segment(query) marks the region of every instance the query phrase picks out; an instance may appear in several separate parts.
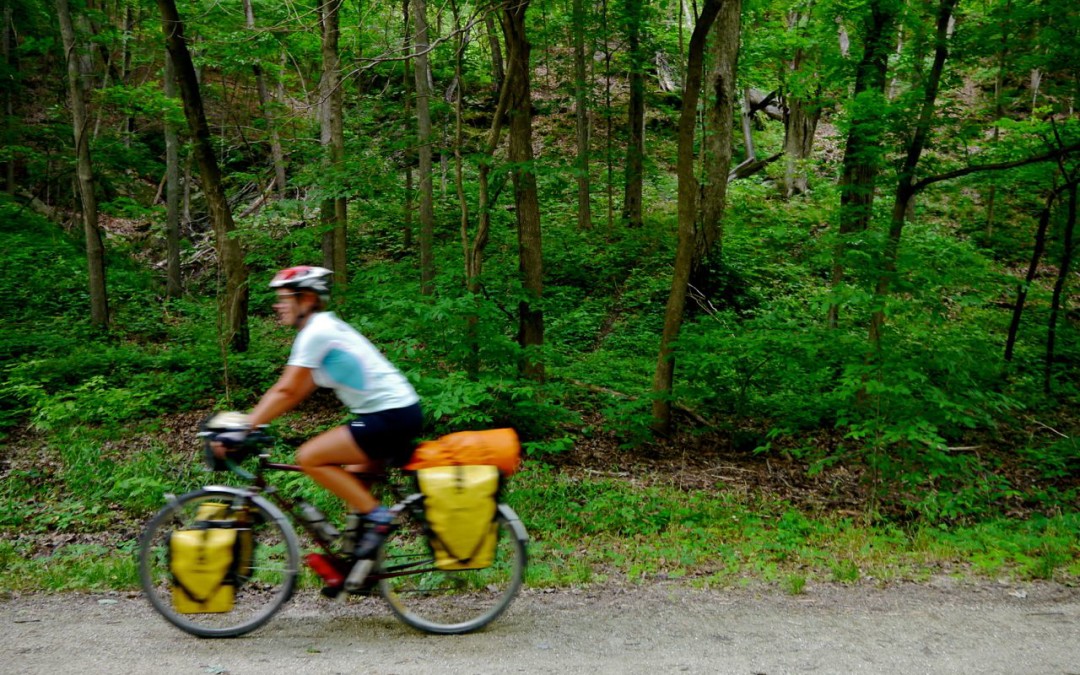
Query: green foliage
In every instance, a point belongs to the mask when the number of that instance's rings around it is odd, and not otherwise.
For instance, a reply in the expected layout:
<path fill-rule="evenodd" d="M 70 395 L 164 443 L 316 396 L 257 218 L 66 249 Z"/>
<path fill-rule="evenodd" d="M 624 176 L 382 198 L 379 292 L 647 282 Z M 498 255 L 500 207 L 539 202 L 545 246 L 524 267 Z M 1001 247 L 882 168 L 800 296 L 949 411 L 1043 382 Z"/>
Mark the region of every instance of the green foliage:
<path fill-rule="evenodd" d="M 137 560 L 134 551 L 134 542 L 125 543 L 119 550 L 111 546 L 78 544 L 61 547 L 46 559 L 34 559 L 12 542 L 0 541 L 0 574 L 4 579 L 1 587 L 7 590 L 90 591 L 137 588 L 138 582 Z"/>
<path fill-rule="evenodd" d="M 322 261 L 321 200 L 349 198 L 349 285 L 334 306 L 401 366 L 422 395 L 431 434 L 489 426 L 515 426 L 533 467 L 571 452 L 584 437 L 637 453 L 653 442 L 651 380 L 671 282 L 677 213 L 673 137 L 679 94 L 649 91 L 644 226 L 630 230 L 618 223 L 626 52 L 631 6 L 617 3 L 576 23 L 564 5 L 535 4 L 528 21 L 536 69 L 533 171 L 542 207 L 544 294 L 529 298 L 520 281 L 513 189 L 502 146 L 494 156 L 492 226 L 477 297 L 463 287 L 457 195 L 452 185 L 452 110 L 441 95 L 432 103 L 437 153 L 448 160 L 445 187 L 436 180 L 435 295 L 418 297 L 415 213 L 407 213 L 404 168 L 415 163 L 415 122 L 404 113 L 412 92 L 403 60 L 377 56 L 400 48 L 392 6 L 343 5 L 342 60 L 360 67 L 345 80 L 346 162 L 328 168 L 316 139 L 320 41 L 310 16 L 273 3 L 256 5 L 256 32 L 225 5 L 197 1 L 183 12 L 207 74 L 201 89 L 251 277 L 252 345 L 236 355 L 222 345 L 203 197 L 193 190 L 193 220 L 184 224 L 184 268 L 189 297 L 163 301 L 161 207 L 153 201 L 163 170 L 162 121 L 182 122 L 179 105 L 162 94 L 160 32 L 151 20 L 125 32 L 107 12 L 93 10 L 94 45 L 129 81 L 90 72 L 94 164 L 106 237 L 111 333 L 88 325 L 86 264 L 78 226 L 65 233 L 8 196 L 0 197 L 1 280 L 7 292 L 0 324 L 0 432 L 48 460 L 11 469 L 0 486 L 0 528 L 44 532 L 110 528 L 119 516 L 144 517 L 168 493 L 206 483 L 194 447 L 173 443 L 191 430 L 162 428 L 192 411 L 250 406 L 280 372 L 292 334 L 273 324 L 265 278 L 282 266 Z M 866 473 L 877 521 L 869 529 L 797 512 L 787 505 L 567 478 L 544 469 L 516 484 L 510 496 L 540 535 L 534 583 L 595 581 L 612 568 L 631 578 L 698 575 L 708 583 L 730 583 L 746 569 L 797 594 L 813 581 L 907 576 L 926 557 L 983 542 L 973 558 L 980 568 L 1042 579 L 1075 572 L 1076 436 L 1080 342 L 1074 312 L 1061 313 L 1050 392 L 1043 388 L 1050 278 L 1061 261 L 1065 209 L 1054 211 L 1046 257 L 1030 293 L 1013 362 L 1000 359 L 1009 303 L 1030 256 L 1032 233 L 1047 190 L 1075 171 L 1075 160 L 1041 163 L 936 184 L 918 195 L 908 218 L 885 300 L 875 294 L 885 258 L 891 190 L 917 116 L 932 45 L 929 6 L 904 6 L 901 49 L 889 59 L 888 91 L 849 96 L 863 43 L 866 2 L 793 5 L 762 0 L 746 4 L 738 84 L 821 105 L 824 124 L 810 161 L 811 191 L 787 201 L 777 197 L 784 161 L 730 185 L 722 242 L 699 270 L 678 342 L 673 403 L 704 424 L 683 425 L 739 452 L 784 453 L 818 472 L 841 465 Z M 930 140 L 917 179 L 966 165 L 1021 160 L 1074 138 L 1076 12 L 1062 0 L 962 7 Z M 16 6 L 17 58 L 0 65 L 0 87 L 19 105 L 3 127 L 0 162 L 15 162 L 18 186 L 69 215 L 73 166 L 71 119 L 50 88 L 63 62 L 45 5 Z M 587 104 L 596 118 L 616 121 L 610 144 L 597 124 L 592 150 L 594 230 L 577 230 L 568 35 L 577 28 L 607 47 L 613 87 L 594 81 Z M 472 234 L 476 224 L 478 155 L 495 111 L 489 42 L 472 38 L 465 51 L 463 173 Z M 869 229 L 839 237 L 837 184 L 845 136 L 857 124 L 879 174 Z M 286 147 L 290 190 L 248 210 L 267 183 L 269 124 L 254 97 L 253 64 L 283 97 L 269 106 Z M 525 298 L 545 311 L 544 383 L 521 377 L 516 308 Z M 677 78 L 685 48 L 676 5 L 646 4 L 645 51 L 665 54 Z M 340 504 L 303 476 L 287 476 L 282 488 L 340 516 Z M 436 40 L 431 56 L 437 91 L 450 90 L 453 40 Z M 785 130 L 758 114 L 752 129 L 760 158 L 779 150 Z M 1016 506 L 1054 514 L 1040 525 L 977 527 Z M 94 554 L 88 549 L 57 556 L 55 583 Z M 25 550 L 0 544 L 0 563 L 23 575 Z M 878 309 L 886 313 L 886 331 L 872 353 L 867 320 Z M 838 244 L 845 247 L 843 283 L 831 282 Z M 851 39 L 851 54 L 840 55 L 836 17 Z M 839 307 L 839 326 L 824 325 L 831 305 Z M 997 220 L 987 220 L 991 188 Z M 909 533 L 890 522 L 916 522 Z"/>
<path fill-rule="evenodd" d="M 929 567 L 945 561 L 968 563 L 975 572 L 999 578 L 1068 580 L 1080 573 L 1080 519 L 1074 514 L 1018 520 L 992 520 L 973 526 L 948 528 L 919 525 L 905 530 L 891 524 L 866 525 L 830 515 L 801 512 L 784 503 L 710 490 L 687 491 L 668 487 L 646 487 L 624 480 L 573 478 L 532 464 L 511 480 L 503 496 L 524 519 L 531 535 L 528 583 L 534 587 L 574 585 L 616 578 L 645 581 L 655 578 L 696 578 L 700 584 L 724 586 L 748 582 L 777 584 L 788 593 L 799 594 L 813 581 L 855 582 L 869 575 L 881 580 L 919 580 Z M 138 584 L 133 565 L 135 540 L 130 538 L 115 546 L 78 544 L 62 547 L 49 556 L 33 557 L 28 542 L 0 541 L 0 589 L 133 589 Z M 298 474 L 295 481 L 285 479 L 280 485 L 292 496 L 308 499 L 336 519 L 340 509 Z M 60 501 L 56 510 L 73 516 L 81 511 Z M 106 531 L 116 527 L 114 519 L 91 522 Z M 143 518 L 160 504 L 144 506 Z M 0 529 L 14 527 L 12 521 L 4 521 Z"/>

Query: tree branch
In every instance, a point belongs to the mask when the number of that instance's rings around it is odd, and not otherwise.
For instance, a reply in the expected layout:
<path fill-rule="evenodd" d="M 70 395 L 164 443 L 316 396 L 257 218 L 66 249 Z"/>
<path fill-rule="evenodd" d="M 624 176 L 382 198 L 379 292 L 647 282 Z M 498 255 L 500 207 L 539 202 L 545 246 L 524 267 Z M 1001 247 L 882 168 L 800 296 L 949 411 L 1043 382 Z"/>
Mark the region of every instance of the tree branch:
<path fill-rule="evenodd" d="M 975 165 L 965 167 L 941 174 L 924 178 L 914 183 L 912 187 L 913 193 L 919 192 L 923 189 L 935 183 L 979 172 L 1004 170 L 1057 159 L 1074 152 L 1080 151 L 1080 142 L 1064 146 L 1044 154 L 1013 161 L 989 164 Z"/>

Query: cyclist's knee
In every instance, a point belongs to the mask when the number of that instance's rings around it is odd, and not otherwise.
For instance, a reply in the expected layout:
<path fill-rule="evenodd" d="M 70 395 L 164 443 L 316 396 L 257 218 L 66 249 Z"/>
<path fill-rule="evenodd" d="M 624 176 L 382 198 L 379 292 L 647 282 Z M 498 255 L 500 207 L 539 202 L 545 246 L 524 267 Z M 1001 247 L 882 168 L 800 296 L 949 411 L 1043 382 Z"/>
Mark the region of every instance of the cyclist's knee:
<path fill-rule="evenodd" d="M 296 462 L 304 469 L 316 468 L 327 465 L 334 464 L 332 448 L 322 437 L 317 437 L 308 441 L 299 447 L 296 454 Z"/>
<path fill-rule="evenodd" d="M 298 448 L 296 455 L 296 463 L 304 470 L 324 465 L 317 458 L 318 452 L 308 444 L 304 444 Z"/>

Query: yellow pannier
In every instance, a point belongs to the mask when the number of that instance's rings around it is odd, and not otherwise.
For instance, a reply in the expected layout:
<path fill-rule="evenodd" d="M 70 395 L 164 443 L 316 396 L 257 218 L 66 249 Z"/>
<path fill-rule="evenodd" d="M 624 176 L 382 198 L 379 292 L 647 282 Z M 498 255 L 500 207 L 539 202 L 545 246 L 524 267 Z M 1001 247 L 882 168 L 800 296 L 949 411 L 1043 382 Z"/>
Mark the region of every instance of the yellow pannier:
<path fill-rule="evenodd" d="M 253 547 L 252 533 L 244 511 L 231 510 L 228 504 L 208 502 L 200 505 L 196 517 L 196 528 L 174 531 L 169 538 L 169 565 L 172 576 L 172 595 L 174 608 L 180 613 L 219 613 L 232 611 L 237 585 L 251 574 Z"/>
<path fill-rule="evenodd" d="M 446 466 L 421 469 L 417 471 L 420 490 L 425 496 L 425 515 L 432 532 L 430 543 L 435 554 L 435 567 L 445 570 L 479 569 L 490 566 L 494 559 L 497 536 L 497 527 L 495 520 L 500 473 L 498 467 L 490 465 Z"/>

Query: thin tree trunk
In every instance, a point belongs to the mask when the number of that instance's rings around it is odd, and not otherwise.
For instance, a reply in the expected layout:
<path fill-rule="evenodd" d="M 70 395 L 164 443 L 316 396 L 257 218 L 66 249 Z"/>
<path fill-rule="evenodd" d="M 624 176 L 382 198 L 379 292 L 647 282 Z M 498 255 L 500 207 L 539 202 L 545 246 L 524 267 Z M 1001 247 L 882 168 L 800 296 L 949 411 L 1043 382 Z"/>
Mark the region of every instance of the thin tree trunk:
<path fill-rule="evenodd" d="M 103 48 L 99 41 L 91 39 L 87 49 L 81 50 L 80 69 L 84 82 L 84 90 L 88 88 L 93 89 L 96 85 L 96 73 L 102 73 L 102 80 L 99 88 L 106 91 L 111 85 L 110 78 L 112 74 L 109 51 Z M 83 11 L 74 17 L 75 28 L 85 35 L 96 36 L 100 33 Z M 91 137 L 95 142 L 98 137 L 104 112 L 104 106 L 99 106 Z"/>
<path fill-rule="evenodd" d="M 629 93 L 627 125 L 628 131 L 625 171 L 624 199 L 622 217 L 628 227 L 638 227 L 642 225 L 642 204 L 643 182 L 645 92 L 644 81 L 645 57 L 641 43 L 642 21 L 642 0 L 625 0 L 628 46 L 630 62 L 629 73 Z"/>
<path fill-rule="evenodd" d="M 164 126 L 166 153 L 166 187 L 165 191 L 167 208 L 166 227 L 166 242 L 167 296 L 171 298 L 181 297 L 183 290 L 180 263 L 179 238 L 180 189 L 179 140 L 176 125 L 166 118 Z M 164 91 L 167 98 L 176 99 L 178 95 L 177 91 L 175 70 L 171 55 L 166 51 L 165 62 Z"/>
<path fill-rule="evenodd" d="M 340 37 L 340 11 L 343 0 L 325 0 L 320 9 L 323 32 L 322 49 L 323 65 L 320 86 L 322 117 L 322 143 L 327 152 L 326 158 L 328 167 L 335 173 L 335 192 L 342 188 L 340 172 L 344 162 L 343 110 L 340 71 L 339 43 Z M 346 251 L 347 201 L 344 197 L 336 195 L 322 201 L 321 208 L 321 220 L 325 229 L 323 237 L 323 264 L 334 271 L 334 286 L 344 288 L 347 282 L 346 269 Z"/>
<path fill-rule="evenodd" d="M 490 193 L 489 177 L 494 159 L 494 154 L 499 143 L 510 96 L 508 80 L 504 79 L 496 109 L 492 119 L 492 124 L 478 170 L 478 227 L 471 246 L 466 252 L 466 274 L 468 290 L 475 295 L 480 293 L 480 277 L 482 272 L 483 254 L 489 238 L 493 197 Z M 514 59 L 512 52 L 507 59 Z"/>
<path fill-rule="evenodd" d="M 134 31 L 136 20 L 133 8 L 133 3 L 129 3 L 129 0 L 123 0 L 124 21 L 123 28 L 121 70 L 121 82 L 126 86 L 130 85 L 130 80 L 132 69 L 132 54 L 134 42 Z M 136 119 L 132 114 L 125 119 L 124 132 L 124 140 L 125 146 L 130 147 L 131 140 L 134 135 Z"/>
<path fill-rule="evenodd" d="M 718 254 L 719 244 L 722 240 L 722 220 L 725 207 L 729 173 L 733 151 L 732 124 L 736 103 L 735 89 L 741 20 L 742 0 L 725 0 L 712 28 L 710 79 L 707 86 L 705 113 L 706 133 L 703 143 L 705 184 L 701 188 L 702 199 L 700 221 L 695 234 L 694 260 L 692 267 L 695 271 L 706 258 Z"/>
<path fill-rule="evenodd" d="M 583 0 L 573 0 L 573 24 L 572 29 L 574 45 L 575 93 L 575 108 L 577 140 L 577 151 L 575 167 L 578 191 L 578 228 L 584 230 L 591 229 L 590 166 L 590 133 L 588 113 L 587 95 L 589 83 L 586 72 L 586 58 L 584 40 L 587 16 L 583 8 Z"/>
<path fill-rule="evenodd" d="M 462 150 L 464 140 L 463 133 L 463 64 L 466 42 L 461 30 L 461 18 L 456 0 L 451 0 L 451 7 L 453 15 L 454 29 L 457 39 L 454 55 L 454 77 L 457 85 L 454 90 L 454 141 L 453 148 L 455 164 L 455 189 L 460 211 L 460 230 L 466 283 L 468 287 L 470 276 L 469 243 L 469 228 L 470 214 L 464 187 L 464 172 Z"/>
<path fill-rule="evenodd" d="M 188 153 L 184 165 L 183 187 L 181 219 L 184 224 L 190 225 L 192 221 L 192 165 L 194 161 L 194 157 L 193 153 Z"/>
<path fill-rule="evenodd" d="M 871 218 L 874 196 L 875 182 L 881 157 L 882 129 L 881 117 L 884 113 L 888 61 L 896 28 L 897 15 L 894 0 L 872 0 L 865 22 L 865 39 L 862 59 L 857 69 L 853 100 L 854 109 L 846 141 L 840 181 L 840 205 L 838 233 L 830 284 L 834 290 L 842 283 L 848 238 L 854 233 L 865 231 Z M 838 326 L 839 305 L 834 301 L 828 308 L 827 324 L 834 328 Z"/>
<path fill-rule="evenodd" d="M 742 109 L 742 113 L 740 117 L 744 143 L 745 156 L 744 163 L 752 162 L 756 160 L 756 152 L 753 139 L 752 129 L 753 115 L 750 102 L 750 91 L 748 88 L 743 90 L 741 99 Z"/>
<path fill-rule="evenodd" d="M 508 53 L 511 57 L 507 65 L 508 110 L 510 114 L 510 131 L 508 157 L 511 164 L 518 224 L 519 260 L 523 286 L 529 297 L 519 302 L 519 329 L 518 340 L 524 352 L 520 368 L 523 375 L 536 380 L 544 380 L 544 364 L 539 352 L 544 342 L 544 315 L 539 305 L 543 291 L 541 224 L 536 179 L 533 170 L 531 97 L 529 60 L 530 46 L 525 31 L 525 18 L 530 0 L 507 0 L 503 6 L 502 24 Z"/>
<path fill-rule="evenodd" d="M 993 130 L 993 144 L 996 146 L 1000 136 L 1000 129 L 997 123 L 1004 115 L 1004 86 L 1005 70 L 1008 52 L 1009 31 L 1010 25 L 1008 19 L 1011 13 L 1011 0 L 1006 0 L 1005 7 L 1005 18 L 1001 30 L 1001 36 L 994 87 L 994 100 L 995 122 Z M 985 239 L 988 244 L 993 236 L 994 227 L 996 200 L 996 183 L 991 183 L 987 197 L 986 228 Z"/>
<path fill-rule="evenodd" d="M 1050 193 L 1040 214 L 1031 258 L 1024 282 L 1018 288 L 1007 336 L 1004 358 L 1005 362 L 1011 362 L 1028 291 L 1033 283 L 1043 254 L 1045 250 L 1046 236 L 1052 214 L 1052 207 L 1062 189 L 1057 189 Z"/>
<path fill-rule="evenodd" d="M 195 70 L 183 33 L 183 26 L 174 0 L 157 0 L 167 46 L 175 66 L 186 118 L 192 135 L 193 151 L 202 179 L 204 192 L 214 230 L 217 251 L 225 280 L 225 294 L 222 300 L 221 311 L 225 319 L 224 326 L 225 339 L 235 351 L 247 351 L 249 335 L 247 316 L 249 293 L 247 271 L 239 241 L 232 236 L 235 226 L 221 180 L 220 172 L 213 149 L 209 126 L 206 118 Z"/>
<path fill-rule="evenodd" d="M 256 62 L 252 67 L 257 87 L 261 110 L 266 123 L 270 138 L 271 154 L 274 169 L 275 185 L 279 194 L 284 195 L 286 188 L 286 176 L 284 154 L 275 118 L 272 99 L 260 64 Z M 252 0 L 243 0 L 247 29 L 251 32 L 255 32 L 255 21 Z"/>
<path fill-rule="evenodd" d="M 789 79 L 785 86 L 784 107 L 785 138 L 784 145 L 785 166 L 784 187 L 785 198 L 789 199 L 795 195 L 804 193 L 808 188 L 808 172 L 805 165 L 811 155 L 814 137 L 820 116 L 820 84 L 815 87 L 815 94 L 807 96 L 805 81 L 797 87 L 791 86 L 790 78 L 804 76 L 806 70 L 815 71 L 816 62 L 809 68 L 804 67 L 808 56 L 802 47 L 798 47 L 788 65 Z M 810 18 L 806 12 L 793 12 L 789 16 L 788 31 L 800 32 L 802 23 Z"/>
<path fill-rule="evenodd" d="M 937 27 L 933 65 L 924 86 L 924 95 L 919 117 L 900 172 L 892 213 L 890 229 L 885 247 L 881 273 L 875 286 L 876 307 L 871 316 L 869 336 L 872 352 L 877 353 L 880 347 L 885 315 L 883 305 L 897 271 L 897 259 L 901 237 L 907 214 L 909 203 L 915 193 L 914 182 L 915 171 L 930 134 L 939 86 L 948 54 L 948 30 L 952 13 L 959 0 L 940 0 L 938 11 Z"/>
<path fill-rule="evenodd" d="M 4 0 L 2 34 L 0 38 L 0 57 L 7 66 L 14 72 L 15 68 L 15 62 L 11 55 L 11 40 L 13 28 L 13 15 L 12 0 Z M 16 163 L 13 157 L 4 162 L 5 190 L 10 194 L 14 194 L 16 189 L 15 182 L 15 173 Z M 4 109 L 7 120 L 14 120 L 14 82 L 10 82 L 4 88 Z M 5 122 L 5 128 L 11 123 Z"/>
<path fill-rule="evenodd" d="M 602 0 L 602 13 L 604 48 L 605 114 L 605 159 L 607 179 L 606 184 L 607 210 L 607 228 L 609 237 L 613 234 L 614 218 L 614 194 L 613 163 L 614 159 L 613 142 L 612 78 L 611 63 L 611 38 L 609 24 L 609 13 L 608 0 Z"/>
<path fill-rule="evenodd" d="M 410 252 L 413 248 L 414 210 L 414 203 L 413 150 L 406 147 L 405 154 L 405 176 L 403 249 Z M 403 90 L 408 90 L 410 86 L 415 86 L 411 70 L 411 60 L 406 59 L 403 63 Z M 410 0 L 402 0 L 403 10 L 403 30 L 405 35 L 409 35 L 410 25 L 410 13 L 409 8 Z M 404 96 L 403 113 L 404 119 L 409 119 L 411 111 L 411 97 Z"/>
<path fill-rule="evenodd" d="M 665 434 L 671 429 L 671 397 L 675 365 L 673 346 L 681 328 L 696 239 L 695 228 L 699 187 L 694 168 L 694 140 L 698 101 L 701 87 L 706 38 L 725 0 L 705 0 L 690 40 L 678 132 L 677 174 L 678 178 L 678 242 L 671 291 L 666 307 L 664 325 L 653 383 L 652 427 L 655 432 Z"/>
<path fill-rule="evenodd" d="M 66 56 L 70 103 L 72 110 L 78 189 L 86 244 L 89 284 L 91 324 L 99 328 L 107 329 L 109 325 L 104 249 L 101 234 L 99 229 L 94 177 L 89 146 L 88 123 L 83 84 L 75 33 L 67 0 L 56 0 L 56 7 Z"/>
<path fill-rule="evenodd" d="M 493 13 L 489 12 L 485 16 L 485 21 L 491 54 L 492 60 L 492 72 L 497 92 L 504 86 L 505 74 L 504 63 L 501 46 Z"/>
<path fill-rule="evenodd" d="M 1070 273 L 1073 250 L 1074 230 L 1077 217 L 1077 209 L 1078 185 L 1074 182 L 1070 186 L 1068 215 L 1063 236 L 1063 251 L 1058 273 L 1053 292 L 1048 327 L 1044 373 L 1044 392 L 1048 394 L 1052 393 L 1053 376 L 1058 317 L 1059 313 L 1063 308 L 1064 289 Z"/>
<path fill-rule="evenodd" d="M 469 233 L 470 219 L 469 206 L 465 192 L 464 175 L 464 163 L 462 152 L 464 142 L 463 127 L 463 105 L 464 89 L 463 66 L 466 41 L 461 29 L 461 20 L 459 8 L 455 0 L 450 0 L 453 13 L 454 31 L 458 35 L 454 62 L 456 86 L 454 100 L 455 123 L 454 146 L 455 170 L 455 185 L 460 211 L 460 231 L 466 287 L 475 300 L 479 293 L 479 276 L 482 263 L 482 248 L 486 243 L 486 230 L 483 234 L 485 240 L 476 255 L 472 255 Z M 480 345 L 478 312 L 471 312 L 467 317 L 466 337 L 469 350 L 467 359 L 466 370 L 471 378 L 477 379 L 480 368 L 479 349 Z M 486 183 L 481 189 L 486 191 Z"/>
<path fill-rule="evenodd" d="M 428 56 L 429 42 L 425 0 L 411 0 L 414 28 L 413 44 L 414 48 L 414 80 L 416 95 L 417 138 L 419 162 L 420 210 L 420 251 L 421 295 L 430 296 L 434 294 L 435 267 L 434 260 L 434 234 L 432 132 L 430 109 L 432 90 Z"/>

